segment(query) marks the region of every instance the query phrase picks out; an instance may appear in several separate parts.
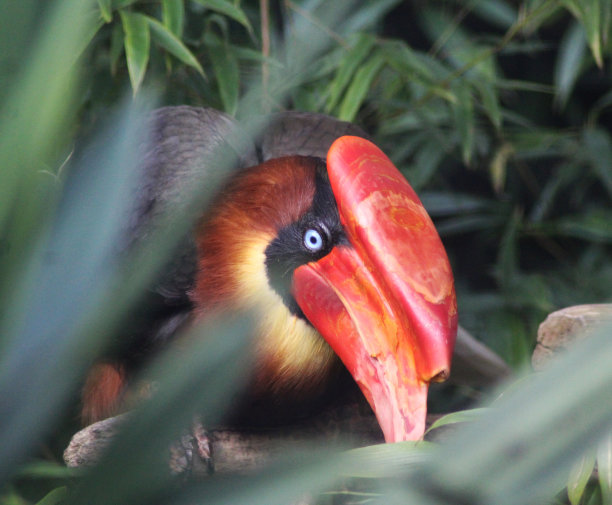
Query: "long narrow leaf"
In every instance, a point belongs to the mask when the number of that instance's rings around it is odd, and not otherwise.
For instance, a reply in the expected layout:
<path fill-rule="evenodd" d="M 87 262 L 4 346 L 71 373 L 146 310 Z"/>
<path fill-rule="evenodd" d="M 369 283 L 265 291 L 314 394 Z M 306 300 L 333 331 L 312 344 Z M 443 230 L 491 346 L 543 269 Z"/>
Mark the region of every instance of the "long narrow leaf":
<path fill-rule="evenodd" d="M 612 405 L 602 400 L 607 397 L 612 380 L 612 370 L 608 365 L 612 357 L 612 346 L 607 328 L 596 335 L 582 342 L 551 367 L 502 397 L 491 410 L 480 419 L 458 431 L 457 436 L 442 447 L 419 478 L 423 479 L 419 486 L 435 485 L 443 496 L 471 497 L 469 502 L 492 503 L 499 505 L 523 505 L 527 503 L 542 503 L 563 489 L 570 468 L 586 448 L 595 446 L 608 431 Z"/>
<path fill-rule="evenodd" d="M 587 484 L 592 474 L 595 463 L 595 456 L 593 452 L 589 451 L 589 453 L 582 456 L 574 465 L 571 470 L 567 485 L 567 491 L 569 500 L 572 505 L 578 505 L 583 497 Z"/>
<path fill-rule="evenodd" d="M 231 49 L 224 43 L 220 43 L 211 47 L 210 55 L 224 108 L 225 111 L 231 115 L 235 115 L 237 108 L 240 85 L 239 78 L 239 67 L 237 59 Z"/>
<path fill-rule="evenodd" d="M 204 75 L 204 70 L 196 58 L 191 52 L 173 32 L 154 18 L 146 16 L 146 20 L 151 30 L 154 40 L 165 49 L 177 58 L 186 64 L 194 68 L 202 75 Z"/>
<path fill-rule="evenodd" d="M 98 6 L 102 17 L 106 23 L 111 22 L 112 18 L 112 5 L 111 0 L 97 0 Z"/>
<path fill-rule="evenodd" d="M 341 119 L 347 121 L 353 121 L 369 90 L 380 69 L 384 65 L 384 61 L 380 56 L 375 53 L 356 73 L 352 83 L 349 87 L 341 104 L 338 116 Z"/>
<path fill-rule="evenodd" d="M 149 59 L 150 43 L 150 35 L 148 18 L 145 15 L 121 10 L 120 14 L 122 21 L 125 37 L 124 42 L 129 74 L 132 88 L 135 95 L 138 91 L 144 78 L 146 72 Z"/>
<path fill-rule="evenodd" d="M 554 76 L 556 99 L 559 104 L 564 107 L 573 89 L 581 70 L 581 66 L 587 46 L 583 28 L 579 23 L 574 23 L 567 31 L 560 44 L 559 53 L 555 66 L 555 72 Z"/>
<path fill-rule="evenodd" d="M 182 35 L 185 14 L 184 11 L 184 0 L 162 0 L 162 18 L 164 26 L 175 36 L 180 39 Z"/>
<path fill-rule="evenodd" d="M 367 35 L 359 35 L 355 44 L 348 52 L 346 56 L 343 60 L 344 62 L 340 67 L 330 87 L 330 93 L 326 108 L 328 112 L 332 111 L 338 103 L 342 93 L 348 84 L 351 78 L 363 61 L 369 54 L 375 42 L 374 37 Z"/>
<path fill-rule="evenodd" d="M 599 445 L 597 452 L 597 465 L 602 496 L 604 504 L 612 503 L 612 432 L 607 434 L 607 435 Z"/>

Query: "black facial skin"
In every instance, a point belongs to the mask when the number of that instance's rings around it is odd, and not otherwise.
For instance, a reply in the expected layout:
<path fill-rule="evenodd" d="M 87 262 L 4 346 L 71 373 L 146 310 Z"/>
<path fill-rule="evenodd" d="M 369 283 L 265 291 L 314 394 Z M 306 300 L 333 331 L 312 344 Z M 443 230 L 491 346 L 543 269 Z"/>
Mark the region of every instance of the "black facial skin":
<path fill-rule="evenodd" d="M 327 175 L 325 163 L 321 159 L 315 177 L 316 188 L 312 206 L 299 220 L 280 230 L 276 238 L 270 243 L 265 252 L 265 262 L 269 284 L 281 297 L 291 313 L 307 321 L 301 309 L 291 294 L 292 279 L 294 270 L 301 265 L 318 260 L 325 256 L 337 245 L 349 245 L 348 240 L 341 225 L 336 202 Z M 305 236 L 308 230 L 316 230 L 322 239 L 321 247 L 313 249 L 316 244 L 312 241 L 310 249 L 305 243 Z M 312 238 L 312 232 L 307 237 Z"/>

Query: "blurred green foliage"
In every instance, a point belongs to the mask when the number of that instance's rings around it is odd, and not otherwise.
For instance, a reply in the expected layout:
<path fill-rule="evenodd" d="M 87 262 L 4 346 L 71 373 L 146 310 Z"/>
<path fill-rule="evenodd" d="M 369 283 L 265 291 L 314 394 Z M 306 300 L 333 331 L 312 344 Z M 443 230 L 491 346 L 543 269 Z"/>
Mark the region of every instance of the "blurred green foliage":
<path fill-rule="evenodd" d="M 190 419 L 191 410 L 183 407 L 195 380 L 216 384 L 197 406 L 217 413 L 224 396 L 240 379 L 241 359 L 228 359 L 241 348 L 242 320 L 206 330 L 205 347 L 187 355 L 207 365 L 197 372 L 181 374 L 146 408 L 103 463 L 83 477 L 50 463 L 22 467 L 46 439 L 61 445 L 55 434 L 89 362 L 111 337 L 169 248 L 155 243 L 156 255 L 132 258 L 135 274 L 127 280 L 104 261 L 119 231 L 125 183 L 134 159 L 147 92 L 155 91 L 159 103 L 211 106 L 241 118 L 286 108 L 322 112 L 362 124 L 409 179 L 436 222 L 449 253 L 456 277 L 461 323 L 519 369 L 528 363 L 539 322 L 553 309 L 572 304 L 610 301 L 612 294 L 612 76 L 610 72 L 612 4 L 609 0 L 499 0 L 326 2 L 321 0 L 270 2 L 215 0 L 59 0 L 52 2 L 21 1 L 0 3 L 0 478 L 3 503 L 262 503 L 290 503 L 305 493 L 323 491 L 322 503 L 550 503 L 567 483 L 570 503 L 611 503 L 612 480 L 609 392 L 612 386 L 610 339 L 602 333 L 540 377 L 523 382 L 441 447 L 409 444 L 368 448 L 350 454 L 304 453 L 252 477 L 199 483 L 176 490 L 155 468 L 151 454 L 173 437 L 178 426 Z M 75 136 L 93 136 L 93 156 L 71 159 Z M 187 356 L 170 356 L 156 367 L 161 376 L 177 369 Z M 339 492 L 339 478 L 358 479 L 364 491 Z M 601 484 L 588 483 L 596 459 Z M 150 450 L 135 449 L 153 439 Z M 123 101 L 130 88 L 134 103 Z M 102 117 L 112 124 L 100 129 Z"/>

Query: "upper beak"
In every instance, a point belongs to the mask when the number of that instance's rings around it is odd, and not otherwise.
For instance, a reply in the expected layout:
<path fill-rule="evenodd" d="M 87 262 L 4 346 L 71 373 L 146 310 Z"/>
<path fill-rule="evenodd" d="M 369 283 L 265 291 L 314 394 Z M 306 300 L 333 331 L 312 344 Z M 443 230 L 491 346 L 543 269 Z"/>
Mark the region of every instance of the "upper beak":
<path fill-rule="evenodd" d="M 420 439 L 424 434 L 428 383 L 448 378 L 457 325 L 456 300 L 452 272 L 445 250 L 430 218 L 412 188 L 381 150 L 364 138 L 344 136 L 335 141 L 327 155 L 328 174 L 341 219 L 351 246 L 336 246 L 326 257 L 295 269 L 293 280 L 293 294 L 302 311 L 338 355 L 361 388 L 373 409 L 388 442 Z"/>

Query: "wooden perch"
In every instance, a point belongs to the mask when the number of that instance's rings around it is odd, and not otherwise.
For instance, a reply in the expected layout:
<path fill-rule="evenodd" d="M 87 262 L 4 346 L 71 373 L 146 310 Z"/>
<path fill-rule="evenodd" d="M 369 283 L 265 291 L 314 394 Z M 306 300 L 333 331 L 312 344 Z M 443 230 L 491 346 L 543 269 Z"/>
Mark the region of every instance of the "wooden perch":
<path fill-rule="evenodd" d="M 542 370 L 551 359 L 568 348 L 574 342 L 585 338 L 606 324 L 612 324 L 612 304 L 592 304 L 586 305 L 571 306 L 549 314 L 545 321 L 539 327 L 537 339 L 537 345 L 532 356 L 532 365 L 535 371 Z"/>
<path fill-rule="evenodd" d="M 327 412 L 314 419 L 289 429 L 267 430 L 242 430 L 221 428 L 208 430 L 207 434 L 212 453 L 212 463 L 216 474 L 236 474 L 245 473 L 260 468 L 275 457 L 295 448 L 316 441 L 326 440 L 332 443 L 341 443 L 345 446 L 358 447 L 383 442 L 382 434 L 374 415 L 359 405 L 344 407 Z M 128 413 L 97 422 L 76 433 L 64 453 L 64 460 L 69 467 L 86 467 L 96 463 L 129 417 Z M 175 473 L 187 473 L 195 477 L 202 477 L 210 473 L 210 464 L 197 456 L 197 439 L 191 434 L 185 436 L 171 448 L 170 469 Z"/>
<path fill-rule="evenodd" d="M 371 411 L 362 405 L 352 405 L 328 411 L 309 421 L 289 429 L 263 430 L 211 429 L 207 433 L 212 451 L 212 462 L 215 474 L 243 474 L 261 468 L 269 462 L 293 449 L 324 440 L 331 444 L 338 443 L 345 447 L 359 447 L 384 442 L 377 420 Z M 94 465 L 99 459 L 128 418 L 129 413 L 104 420 L 93 424 L 76 433 L 64 453 L 64 460 L 69 467 L 85 467 Z M 173 473 L 184 473 L 196 478 L 201 478 L 211 473 L 210 462 L 199 458 L 197 452 L 197 439 L 190 434 L 185 436 L 171 448 L 170 469 Z M 447 431 L 443 428 L 433 431 L 435 438 L 443 437 Z M 428 425 L 434 422 L 441 415 L 430 415 L 428 419 Z"/>

